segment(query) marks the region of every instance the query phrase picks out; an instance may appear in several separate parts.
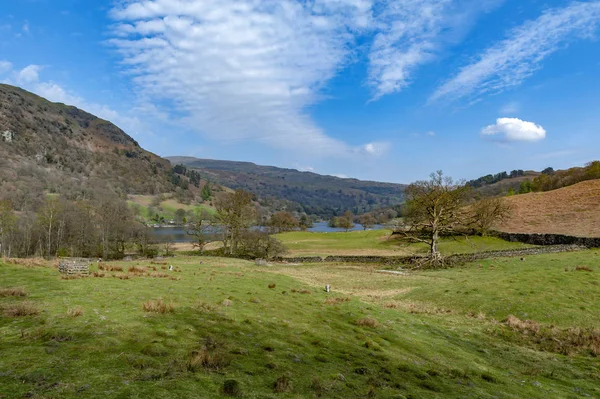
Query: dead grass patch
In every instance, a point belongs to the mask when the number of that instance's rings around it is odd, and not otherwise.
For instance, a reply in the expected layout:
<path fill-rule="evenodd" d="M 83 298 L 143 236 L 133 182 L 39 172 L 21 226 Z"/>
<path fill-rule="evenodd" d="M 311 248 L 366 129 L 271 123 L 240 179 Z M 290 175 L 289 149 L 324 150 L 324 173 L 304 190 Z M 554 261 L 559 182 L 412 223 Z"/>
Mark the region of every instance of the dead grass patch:
<path fill-rule="evenodd" d="M 213 351 L 204 348 L 200 350 L 192 352 L 192 353 L 187 363 L 187 367 L 188 371 L 195 372 L 202 369 L 213 371 L 218 371 L 224 369 L 230 364 L 230 360 L 225 353 L 218 351 Z"/>
<path fill-rule="evenodd" d="M 380 325 L 378 321 L 371 317 L 365 317 L 367 318 L 363 318 L 356 320 L 355 324 L 362 327 L 376 328 Z"/>
<path fill-rule="evenodd" d="M 592 272 L 593 270 L 593 269 L 587 266 L 577 266 L 575 269 L 575 271 L 581 271 Z"/>
<path fill-rule="evenodd" d="M 105 277 L 105 273 L 97 272 L 93 272 L 92 275 L 94 277 L 101 278 Z"/>
<path fill-rule="evenodd" d="M 594 356 L 600 356 L 600 329 L 594 328 L 589 328 L 571 327 L 566 329 L 562 329 L 554 326 L 546 326 L 532 320 L 522 320 L 510 314 L 504 322 L 511 329 L 518 332 L 545 350 L 558 353 L 565 355 L 570 355 L 584 351 L 587 351 Z"/>
<path fill-rule="evenodd" d="M 7 317 L 15 317 L 32 316 L 37 315 L 41 312 L 36 305 L 30 302 L 21 302 L 17 303 L 8 305 L 3 308 L 3 314 Z"/>
<path fill-rule="evenodd" d="M 307 294 L 311 294 L 313 293 L 309 290 L 305 289 L 298 290 L 296 289 L 292 289 L 291 291 L 292 293 Z"/>
<path fill-rule="evenodd" d="M 173 313 L 175 309 L 173 304 L 164 302 L 161 298 L 157 300 L 150 300 L 144 303 L 143 303 L 142 307 L 145 312 L 160 313 L 160 314 Z"/>
<path fill-rule="evenodd" d="M 74 307 L 76 308 L 71 308 L 67 310 L 67 316 L 71 317 L 73 318 L 82 316 L 84 312 L 82 308 L 80 307 Z"/>
<path fill-rule="evenodd" d="M 455 311 L 450 309 L 434 306 L 427 304 L 417 302 L 407 301 L 388 301 L 383 304 L 383 306 L 389 309 L 400 309 L 412 314 L 426 314 L 435 315 L 448 314 L 452 314 L 456 313 Z"/>
<path fill-rule="evenodd" d="M 292 383 L 289 377 L 285 376 L 280 376 L 275 382 L 273 386 L 274 391 L 277 393 L 283 393 L 288 392 L 292 390 Z"/>
<path fill-rule="evenodd" d="M 128 268 L 128 272 L 134 274 L 142 274 L 146 273 L 147 269 L 148 268 L 143 267 L 131 266 Z"/>
<path fill-rule="evenodd" d="M 12 288 L 8 287 L 10 288 L 0 288 L 0 297 L 23 297 L 28 296 L 23 288 Z"/>
<path fill-rule="evenodd" d="M 118 266 L 102 264 L 99 264 L 98 269 L 102 271 L 113 272 L 123 272 L 124 270 L 122 266 Z"/>
<path fill-rule="evenodd" d="M 74 275 L 61 275 L 61 279 L 64 280 L 75 280 L 89 277 L 86 275 L 76 274 Z"/>
<path fill-rule="evenodd" d="M 233 303 L 231 300 L 227 299 L 226 299 L 221 302 L 221 306 L 228 307 L 233 305 Z"/>
<path fill-rule="evenodd" d="M 328 305 L 337 305 L 342 303 L 351 301 L 351 298 L 349 297 L 330 297 L 325 300 L 325 304 Z"/>
<path fill-rule="evenodd" d="M 271 284 L 270 285 L 269 283 L 268 288 L 272 289 L 276 288 L 276 284 L 274 283 Z"/>
<path fill-rule="evenodd" d="M 58 261 L 49 261 L 42 258 L 9 258 L 4 260 L 4 262 L 10 264 L 17 265 L 29 268 L 40 267 L 58 267 Z"/>
<path fill-rule="evenodd" d="M 218 306 L 204 302 L 202 302 L 198 305 L 198 309 L 203 312 L 208 313 L 212 313 L 217 311 L 218 310 Z"/>
<path fill-rule="evenodd" d="M 130 276 L 128 275 L 121 275 L 117 277 L 122 280 L 126 280 L 130 279 Z"/>

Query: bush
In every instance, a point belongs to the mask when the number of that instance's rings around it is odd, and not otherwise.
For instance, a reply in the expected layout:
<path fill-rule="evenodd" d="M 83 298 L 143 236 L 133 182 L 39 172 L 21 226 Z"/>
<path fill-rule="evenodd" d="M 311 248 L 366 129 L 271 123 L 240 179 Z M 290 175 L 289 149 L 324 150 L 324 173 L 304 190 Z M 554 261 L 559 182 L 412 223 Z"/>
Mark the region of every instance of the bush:
<path fill-rule="evenodd" d="M 240 238 L 236 255 L 243 257 L 271 259 L 274 257 L 280 256 L 287 253 L 287 249 L 280 241 L 264 232 L 254 231 L 247 231 L 240 236 Z"/>

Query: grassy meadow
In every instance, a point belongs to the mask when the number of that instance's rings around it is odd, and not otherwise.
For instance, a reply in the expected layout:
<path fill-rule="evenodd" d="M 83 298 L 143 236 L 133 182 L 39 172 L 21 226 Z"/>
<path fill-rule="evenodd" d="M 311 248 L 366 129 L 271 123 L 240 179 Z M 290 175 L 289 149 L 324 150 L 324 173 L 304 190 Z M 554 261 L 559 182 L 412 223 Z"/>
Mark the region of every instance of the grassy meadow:
<path fill-rule="evenodd" d="M 295 256 L 357 255 L 401 256 L 427 252 L 428 248 L 425 244 L 407 244 L 398 238 L 391 236 L 392 230 L 370 230 L 366 231 L 336 232 L 331 233 L 297 232 L 284 233 L 275 236 L 290 250 L 288 255 Z M 440 241 L 439 246 L 440 251 L 446 255 L 460 253 L 469 253 L 494 250 L 517 249 L 531 247 L 525 244 L 505 241 L 494 237 L 458 237 L 454 238 L 445 238 Z"/>
<path fill-rule="evenodd" d="M 166 261 L 112 262 L 94 266 L 91 277 L 65 280 L 51 263 L 22 260 L 20 264 L 0 263 L 0 398 L 107 398 L 215 398 L 219 397 L 274 398 L 554 398 L 600 397 L 600 340 L 588 328 L 598 325 L 600 312 L 600 283 L 597 251 L 579 252 L 481 261 L 450 270 L 412 272 L 402 275 L 382 273 L 374 266 L 340 264 L 255 266 L 253 262 L 231 259 L 180 256 Z M 324 284 L 331 284 L 333 293 L 324 293 Z"/>

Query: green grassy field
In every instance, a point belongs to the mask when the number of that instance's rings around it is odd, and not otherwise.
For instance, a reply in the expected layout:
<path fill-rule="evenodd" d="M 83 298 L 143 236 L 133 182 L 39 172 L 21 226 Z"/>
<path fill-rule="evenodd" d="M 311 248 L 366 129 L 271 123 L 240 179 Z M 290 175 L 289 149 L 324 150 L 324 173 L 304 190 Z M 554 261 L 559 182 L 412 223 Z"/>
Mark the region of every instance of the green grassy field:
<path fill-rule="evenodd" d="M 280 234 L 275 236 L 287 246 L 291 255 L 315 256 L 336 255 L 342 254 L 347 255 L 379 255 L 398 256 L 426 252 L 428 247 L 423 244 L 412 244 L 408 245 L 400 240 L 391 236 L 391 230 L 371 230 L 367 231 L 339 232 L 331 233 L 293 232 Z M 525 244 L 508 242 L 494 237 L 459 237 L 442 239 L 439 245 L 440 251 L 445 254 L 466 253 L 494 250 L 527 248 L 531 246 Z"/>
<path fill-rule="evenodd" d="M 586 350 L 576 348 L 568 355 L 542 350 L 535 338 L 515 331 L 501 322 L 508 313 L 565 327 L 597 325 L 600 302 L 596 251 L 529 257 L 523 262 L 517 259 L 488 260 L 456 269 L 396 275 L 378 273 L 376 268 L 354 265 L 322 265 L 257 267 L 251 262 L 229 259 L 181 257 L 170 260 L 176 271 L 164 270 L 166 264 L 143 262 L 108 263 L 112 267 L 123 266 L 125 271 L 101 271 L 105 276 L 62 281 L 56 268 L 0 264 L 0 354 L 0 397 L 195 398 L 225 397 L 224 385 L 244 398 L 366 398 L 571 398 L 600 396 L 600 362 Z M 161 313 L 143 311 L 143 305 L 161 299 L 174 310 Z M 333 285 L 333 294 L 323 292 L 324 283 Z M 592 271 L 575 271 L 574 267 L 588 265 Z M 9 296 L 20 291 L 7 288 L 21 288 L 27 296 Z M 36 315 L 15 316 L 28 310 Z"/>

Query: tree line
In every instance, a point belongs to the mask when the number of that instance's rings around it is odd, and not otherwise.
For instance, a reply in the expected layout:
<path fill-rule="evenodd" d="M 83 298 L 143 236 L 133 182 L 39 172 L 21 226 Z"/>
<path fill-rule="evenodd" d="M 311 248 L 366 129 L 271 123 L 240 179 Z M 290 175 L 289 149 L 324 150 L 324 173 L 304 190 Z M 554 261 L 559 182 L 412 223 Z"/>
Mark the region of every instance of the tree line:
<path fill-rule="evenodd" d="M 23 257 L 38 256 L 51 257 L 58 256 L 81 257 L 122 258 L 128 250 L 137 250 L 148 256 L 151 240 L 148 228 L 136 221 L 133 213 L 125 201 L 111 194 L 105 194 L 89 200 L 70 201 L 58 195 L 48 195 L 40 206 L 35 210 L 15 211 L 11 201 L 0 201 L 0 255 L 7 257 Z"/>
<path fill-rule="evenodd" d="M 593 161 L 582 167 L 577 167 L 566 170 L 556 171 L 551 167 L 544 169 L 541 174 L 532 180 L 528 180 L 521 182 L 518 191 L 513 189 L 509 190 L 508 195 L 521 194 L 532 192 L 542 192 L 549 191 L 572 185 L 589 180 L 600 179 L 600 161 Z"/>

